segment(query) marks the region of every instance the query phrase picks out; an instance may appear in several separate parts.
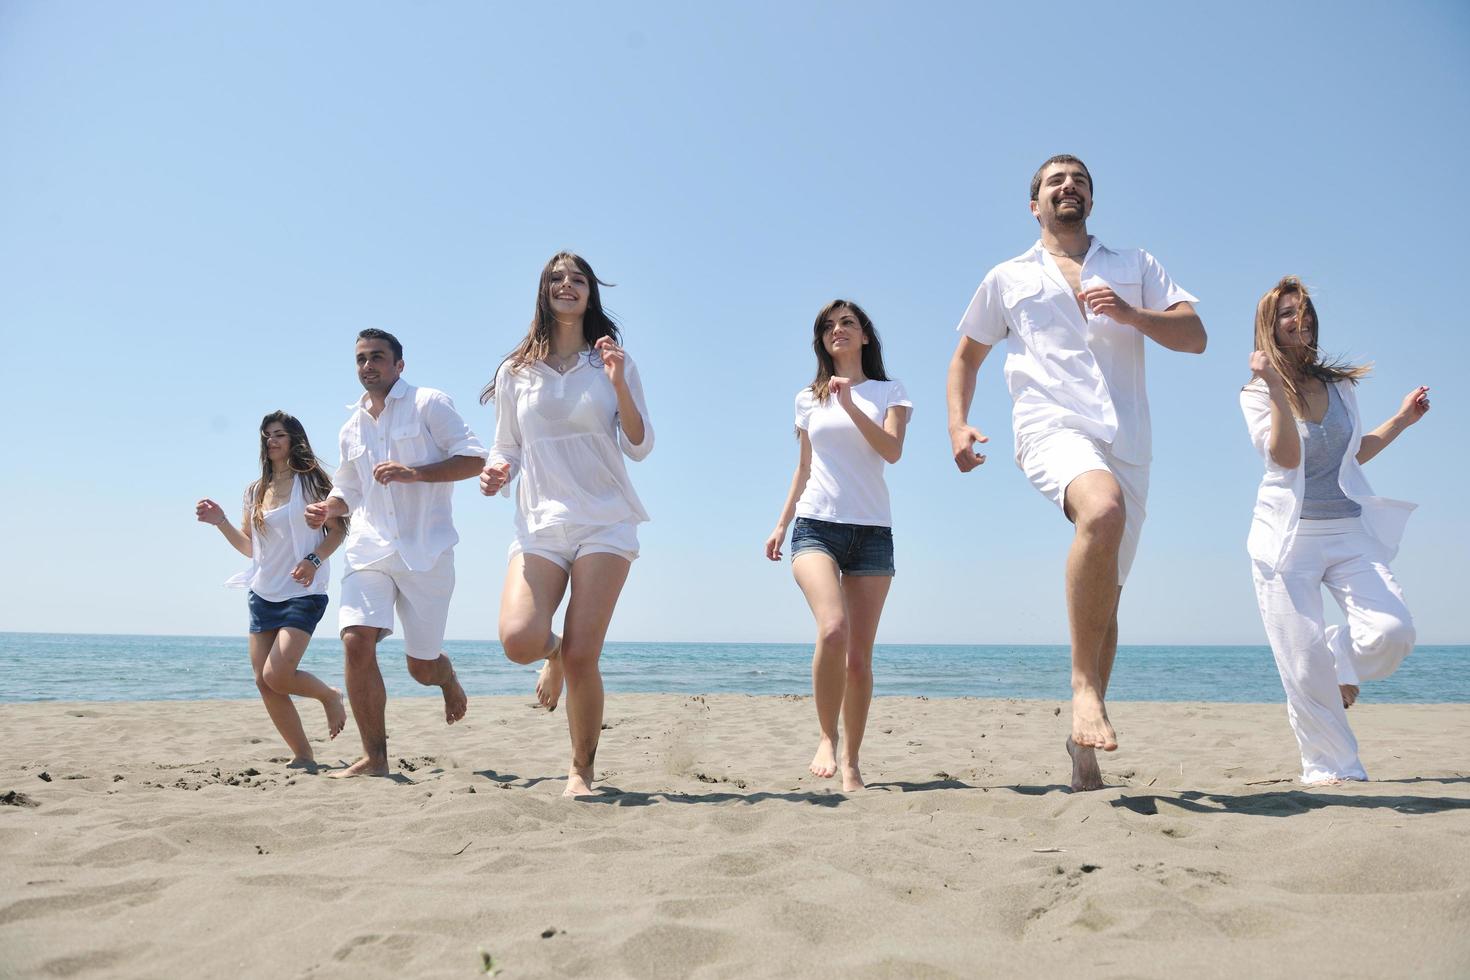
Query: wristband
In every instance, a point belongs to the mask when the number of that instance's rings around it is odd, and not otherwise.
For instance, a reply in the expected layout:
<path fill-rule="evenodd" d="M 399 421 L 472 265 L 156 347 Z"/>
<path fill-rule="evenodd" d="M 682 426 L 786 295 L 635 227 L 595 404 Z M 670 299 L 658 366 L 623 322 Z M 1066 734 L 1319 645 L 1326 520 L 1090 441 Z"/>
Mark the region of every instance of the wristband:
<path fill-rule="evenodd" d="M 320 568 L 323 560 L 313 552 L 305 556 L 304 560 L 311 562 L 316 568 Z"/>

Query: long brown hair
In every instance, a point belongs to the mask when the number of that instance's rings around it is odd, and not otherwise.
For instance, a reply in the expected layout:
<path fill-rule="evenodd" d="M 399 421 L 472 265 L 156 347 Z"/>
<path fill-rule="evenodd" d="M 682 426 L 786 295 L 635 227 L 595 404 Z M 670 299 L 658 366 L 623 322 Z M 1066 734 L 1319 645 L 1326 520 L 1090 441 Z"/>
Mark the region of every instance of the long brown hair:
<path fill-rule="evenodd" d="M 1300 379 L 1311 377 L 1327 383 L 1346 380 L 1355 384 L 1370 372 L 1371 365 L 1352 365 L 1340 359 L 1323 360 L 1318 349 L 1319 319 L 1307 287 L 1297 276 L 1285 276 L 1261 298 L 1257 307 L 1254 330 L 1255 349 L 1263 351 L 1282 379 L 1294 412 L 1299 418 L 1308 414 L 1307 405 L 1298 385 Z M 1298 295 L 1300 304 L 1298 315 L 1310 331 L 1310 340 L 1306 347 L 1306 358 L 1293 357 L 1281 349 L 1276 340 L 1276 318 L 1278 302 L 1285 296 Z"/>
<path fill-rule="evenodd" d="M 603 337 L 610 337 L 616 343 L 620 343 L 620 329 L 602 305 L 599 287 L 614 285 L 599 279 L 585 259 L 570 251 L 560 251 L 551 257 L 544 266 L 539 279 L 534 314 L 526 336 L 501 362 L 502 366 L 508 361 L 514 371 L 545 358 L 549 352 L 555 318 L 550 305 L 549 287 L 552 270 L 558 262 L 565 261 L 574 265 L 589 281 L 589 294 L 583 321 L 583 337 L 590 347 Z M 494 398 L 497 370 L 480 394 L 480 404 L 485 404 Z"/>
<path fill-rule="evenodd" d="M 283 411 L 278 410 L 265 416 L 260 423 L 260 448 L 261 478 L 251 485 L 247 493 L 252 500 L 250 516 L 251 523 L 258 530 L 264 530 L 263 502 L 266 490 L 271 483 L 273 471 L 267 452 L 266 428 L 274 423 L 281 424 L 290 437 L 290 449 L 287 462 L 294 474 L 304 479 L 306 485 L 305 489 L 309 502 L 324 500 L 332 488 L 331 480 L 320 460 L 314 454 L 303 426 L 296 418 Z"/>
<path fill-rule="evenodd" d="M 817 361 L 815 377 L 810 389 L 819 402 L 828 398 L 830 379 L 835 375 L 835 363 L 823 340 L 826 320 L 833 316 L 839 309 L 846 308 L 854 314 L 860 324 L 867 342 L 861 349 L 861 366 L 866 379 L 889 381 L 884 367 L 880 339 L 872 321 L 863 309 L 853 301 L 839 298 L 827 303 L 817 315 L 813 330 L 813 348 Z"/>

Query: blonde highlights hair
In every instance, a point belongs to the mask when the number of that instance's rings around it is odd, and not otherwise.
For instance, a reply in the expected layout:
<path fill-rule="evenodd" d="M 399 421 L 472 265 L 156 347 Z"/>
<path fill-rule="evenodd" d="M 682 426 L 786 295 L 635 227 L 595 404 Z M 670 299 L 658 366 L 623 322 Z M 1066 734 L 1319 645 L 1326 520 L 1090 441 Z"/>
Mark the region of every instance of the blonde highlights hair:
<path fill-rule="evenodd" d="M 1308 289 L 1298 277 L 1288 275 L 1279 280 L 1258 302 L 1254 328 L 1255 349 L 1263 352 L 1281 377 L 1294 413 L 1301 418 L 1308 414 L 1300 383 L 1307 378 L 1316 378 L 1326 383 L 1347 380 L 1354 384 L 1371 372 L 1371 364 L 1352 365 L 1340 359 L 1324 360 L 1319 351 L 1319 319 Z M 1289 353 L 1278 344 L 1276 332 L 1277 308 L 1282 298 L 1293 295 L 1299 298 L 1298 318 L 1310 330 L 1310 340 L 1299 356 Z"/>
<path fill-rule="evenodd" d="M 326 498 L 332 488 L 331 480 L 320 460 L 315 456 L 303 426 L 296 418 L 279 410 L 265 416 L 260 425 L 260 451 L 261 477 L 251 485 L 247 493 L 251 501 L 250 522 L 258 530 L 263 530 L 265 526 L 263 503 L 266 491 L 272 481 L 273 469 L 267 453 L 267 428 L 274 423 L 281 424 L 291 440 L 287 463 L 294 476 L 304 479 L 307 502 L 315 502 Z"/>

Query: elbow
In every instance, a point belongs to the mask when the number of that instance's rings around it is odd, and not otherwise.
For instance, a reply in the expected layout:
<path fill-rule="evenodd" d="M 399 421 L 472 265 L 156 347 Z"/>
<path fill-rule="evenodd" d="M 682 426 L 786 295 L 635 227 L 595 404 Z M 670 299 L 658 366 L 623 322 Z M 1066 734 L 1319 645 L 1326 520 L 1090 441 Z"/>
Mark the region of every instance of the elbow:
<path fill-rule="evenodd" d="M 1299 466 L 1301 461 L 1299 451 L 1289 453 L 1284 451 L 1272 451 L 1271 458 L 1276 465 L 1284 469 L 1293 470 Z"/>
<path fill-rule="evenodd" d="M 902 447 L 898 447 L 888 452 L 881 454 L 886 463 L 891 465 L 898 463 L 902 455 Z"/>

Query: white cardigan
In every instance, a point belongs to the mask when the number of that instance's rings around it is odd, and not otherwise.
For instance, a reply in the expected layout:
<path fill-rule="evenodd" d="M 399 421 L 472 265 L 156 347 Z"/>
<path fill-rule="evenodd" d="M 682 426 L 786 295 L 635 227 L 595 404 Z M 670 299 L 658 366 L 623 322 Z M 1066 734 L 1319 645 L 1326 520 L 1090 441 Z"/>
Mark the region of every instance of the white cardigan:
<path fill-rule="evenodd" d="M 1250 557 L 1271 573 L 1292 547 L 1300 517 L 1305 481 L 1304 464 L 1290 469 L 1278 465 L 1270 456 L 1271 398 L 1263 380 L 1255 379 L 1241 391 L 1240 402 L 1253 444 L 1265 461 L 1265 472 L 1259 487 L 1247 546 Z M 1344 494 L 1361 507 L 1364 530 L 1385 548 L 1387 560 L 1396 554 L 1408 517 L 1417 504 L 1375 496 L 1357 459 L 1363 433 L 1354 386 L 1348 379 L 1334 383 L 1351 420 L 1352 430 L 1340 468 L 1340 486 Z M 1306 436 L 1306 424 L 1298 418 L 1295 423 L 1304 448 Z"/>

